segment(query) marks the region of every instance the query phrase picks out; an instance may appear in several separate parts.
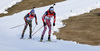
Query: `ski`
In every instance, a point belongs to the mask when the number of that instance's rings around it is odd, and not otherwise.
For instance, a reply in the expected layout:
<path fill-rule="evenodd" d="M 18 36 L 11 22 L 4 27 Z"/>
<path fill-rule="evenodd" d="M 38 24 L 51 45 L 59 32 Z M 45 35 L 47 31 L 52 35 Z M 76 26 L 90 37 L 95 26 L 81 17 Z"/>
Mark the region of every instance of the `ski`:
<path fill-rule="evenodd" d="M 58 42 L 56 41 L 51 41 L 45 40 L 47 41 L 38 41 L 40 42 L 44 42 L 42 43 L 49 42 Z"/>
<path fill-rule="evenodd" d="M 47 41 L 49 40 L 45 41 L 46 42 L 58 42 L 56 41 Z"/>
<path fill-rule="evenodd" d="M 22 39 L 27 39 L 25 38 L 19 38 Z"/>
<path fill-rule="evenodd" d="M 19 39 L 28 40 L 34 40 L 34 37 L 33 39 L 27 38 L 21 38 Z"/>
<path fill-rule="evenodd" d="M 45 41 L 41 40 L 38 41 L 41 42 L 45 43 Z"/>

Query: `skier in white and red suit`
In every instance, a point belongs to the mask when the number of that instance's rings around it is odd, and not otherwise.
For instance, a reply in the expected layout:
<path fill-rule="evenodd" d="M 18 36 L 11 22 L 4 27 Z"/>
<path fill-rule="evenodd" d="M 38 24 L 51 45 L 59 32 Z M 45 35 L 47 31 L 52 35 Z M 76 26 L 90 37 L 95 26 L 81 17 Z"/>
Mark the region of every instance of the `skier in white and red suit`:
<path fill-rule="evenodd" d="M 43 37 L 47 28 L 48 25 L 49 30 L 48 35 L 49 33 L 48 37 L 48 41 L 51 41 L 50 36 L 51 38 L 51 22 L 50 21 L 52 17 L 54 17 L 53 24 L 54 27 L 55 25 L 56 17 L 56 13 L 54 12 L 54 8 L 52 7 L 50 7 L 49 10 L 46 11 L 42 18 L 44 26 L 44 29 L 42 33 L 40 41 L 44 40 L 43 39 Z"/>

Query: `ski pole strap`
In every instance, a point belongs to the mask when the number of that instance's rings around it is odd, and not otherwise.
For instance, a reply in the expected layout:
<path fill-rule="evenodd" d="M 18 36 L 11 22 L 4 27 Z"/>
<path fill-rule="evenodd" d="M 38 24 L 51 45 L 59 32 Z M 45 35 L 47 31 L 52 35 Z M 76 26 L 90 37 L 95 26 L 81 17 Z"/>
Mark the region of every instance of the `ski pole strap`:
<path fill-rule="evenodd" d="M 33 34 L 32 36 L 40 30 L 43 26 L 41 27 L 34 33 Z"/>
<path fill-rule="evenodd" d="M 14 27 L 9 28 L 11 29 L 16 28 L 20 26 L 21 26 L 26 24 L 22 24 Z"/>

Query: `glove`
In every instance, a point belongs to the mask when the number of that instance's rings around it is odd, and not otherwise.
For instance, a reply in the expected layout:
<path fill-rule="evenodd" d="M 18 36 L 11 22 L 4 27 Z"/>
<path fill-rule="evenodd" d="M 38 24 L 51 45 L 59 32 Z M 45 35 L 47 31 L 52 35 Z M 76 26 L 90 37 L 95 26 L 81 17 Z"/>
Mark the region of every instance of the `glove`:
<path fill-rule="evenodd" d="M 55 23 L 53 23 L 53 26 L 55 26 Z"/>
<path fill-rule="evenodd" d="M 43 21 L 44 27 L 46 25 L 45 21 L 44 23 Z"/>
<path fill-rule="evenodd" d="M 28 21 L 25 21 L 25 23 L 28 23 Z"/>
<path fill-rule="evenodd" d="M 37 25 L 38 25 L 37 21 L 36 24 Z"/>

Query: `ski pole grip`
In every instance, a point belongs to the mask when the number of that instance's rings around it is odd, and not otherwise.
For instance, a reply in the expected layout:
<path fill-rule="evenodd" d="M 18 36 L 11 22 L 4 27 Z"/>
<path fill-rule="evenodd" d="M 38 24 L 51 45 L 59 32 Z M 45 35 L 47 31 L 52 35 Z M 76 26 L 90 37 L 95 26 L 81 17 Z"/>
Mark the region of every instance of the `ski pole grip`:
<path fill-rule="evenodd" d="M 34 6 L 33 9 L 35 8 Z"/>
<path fill-rule="evenodd" d="M 54 3 L 54 5 L 55 5 L 55 4 Z"/>
<path fill-rule="evenodd" d="M 54 7 L 56 4 L 53 4 Z"/>

